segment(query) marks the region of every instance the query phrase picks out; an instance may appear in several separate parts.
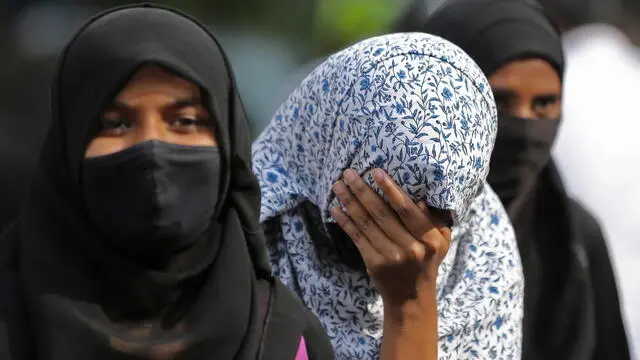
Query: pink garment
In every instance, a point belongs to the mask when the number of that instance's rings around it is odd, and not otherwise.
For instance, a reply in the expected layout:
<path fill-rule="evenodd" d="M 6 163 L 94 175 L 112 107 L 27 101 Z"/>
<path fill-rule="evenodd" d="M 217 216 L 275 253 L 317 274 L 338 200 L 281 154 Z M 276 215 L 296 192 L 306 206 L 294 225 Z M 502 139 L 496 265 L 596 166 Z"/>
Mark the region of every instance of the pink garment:
<path fill-rule="evenodd" d="M 301 337 L 300 340 L 298 351 L 296 355 L 294 360 L 309 360 L 306 345 L 304 338 L 305 337 Z"/>

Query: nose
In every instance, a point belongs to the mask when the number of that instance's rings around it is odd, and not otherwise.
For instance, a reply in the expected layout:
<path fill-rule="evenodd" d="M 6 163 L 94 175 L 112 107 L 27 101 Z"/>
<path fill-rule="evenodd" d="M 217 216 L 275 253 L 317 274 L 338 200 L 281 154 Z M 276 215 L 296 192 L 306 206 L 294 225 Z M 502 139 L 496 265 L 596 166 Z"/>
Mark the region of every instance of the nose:
<path fill-rule="evenodd" d="M 137 123 L 138 125 L 135 130 L 135 143 L 137 143 L 152 140 L 166 141 L 168 134 L 168 130 L 164 123 L 162 114 L 155 109 L 150 109 L 139 112 Z"/>
<path fill-rule="evenodd" d="M 527 119 L 536 119 L 536 115 L 531 107 L 526 104 L 522 104 L 515 109 L 514 110 L 512 115 L 522 118 Z"/>

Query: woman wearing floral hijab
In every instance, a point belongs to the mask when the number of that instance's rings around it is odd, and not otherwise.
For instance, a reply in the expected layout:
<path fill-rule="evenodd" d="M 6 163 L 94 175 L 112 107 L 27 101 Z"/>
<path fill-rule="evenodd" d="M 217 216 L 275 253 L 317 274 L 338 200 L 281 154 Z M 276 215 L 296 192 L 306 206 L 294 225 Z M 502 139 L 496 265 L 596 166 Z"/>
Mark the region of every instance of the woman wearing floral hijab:
<path fill-rule="evenodd" d="M 393 273 L 403 259 L 399 244 L 425 244 L 421 251 L 436 256 L 443 255 L 431 241 L 447 237 L 448 225 L 452 225 L 451 245 L 440 265 L 437 282 L 433 281 L 433 298 L 438 300 L 438 347 L 440 359 L 489 358 L 520 358 L 523 278 L 513 230 L 500 201 L 485 181 L 497 127 L 496 107 L 485 76 L 462 50 L 440 38 L 424 34 L 395 34 L 365 40 L 334 55 L 315 69 L 287 99 L 253 146 L 254 169 L 262 188 L 261 220 L 266 228 L 271 262 L 277 274 L 319 318 L 332 341 L 338 359 L 378 359 L 383 331 L 387 342 L 389 314 L 401 310 L 390 298 L 420 297 L 422 283 L 415 281 L 412 294 L 400 294 L 414 278 L 410 270 Z M 387 208 L 378 196 L 372 197 L 365 183 L 387 199 Z M 414 202 L 426 204 L 417 212 Z M 370 250 L 377 250 L 377 263 Z"/>

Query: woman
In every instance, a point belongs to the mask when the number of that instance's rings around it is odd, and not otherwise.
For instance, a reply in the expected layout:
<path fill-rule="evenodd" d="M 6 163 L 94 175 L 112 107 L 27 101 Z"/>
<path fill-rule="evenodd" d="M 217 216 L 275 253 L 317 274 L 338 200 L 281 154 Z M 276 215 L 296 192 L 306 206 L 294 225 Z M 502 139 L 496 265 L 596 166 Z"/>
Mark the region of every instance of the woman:
<path fill-rule="evenodd" d="M 386 341 L 394 329 L 397 313 L 407 316 L 399 321 L 412 326 L 403 330 L 417 341 L 437 343 L 441 359 L 490 358 L 520 358 L 520 341 L 522 274 L 513 231 L 499 200 L 485 182 L 497 124 L 495 105 L 484 75 L 463 51 L 445 40 L 424 34 L 395 34 L 368 39 L 333 55 L 307 76 L 285 102 L 253 146 L 254 168 L 261 185 L 263 199 L 260 218 L 266 229 L 271 260 L 275 272 L 319 318 L 332 341 L 338 359 L 376 359 L 381 352 L 382 332 Z M 426 270 L 406 258 L 419 258 L 413 250 L 397 252 L 400 243 L 407 242 L 411 250 L 420 242 L 428 245 L 422 250 L 441 258 L 444 251 L 433 244 L 446 237 L 452 222 L 452 244 L 438 271 L 438 261 L 431 262 Z M 425 319 L 423 312 L 434 314 L 437 295 L 438 325 L 417 333 L 412 318 Z M 369 191 L 364 181 L 386 197 L 394 212 Z M 413 201 L 426 203 L 433 218 L 416 209 Z M 405 358 L 436 358 L 423 352 L 408 354 Z M 416 300 L 425 294 L 434 296 L 425 307 Z M 415 277 L 416 267 L 427 279 Z M 348 214 L 335 208 L 341 203 L 346 208 Z M 417 304 L 412 310 L 402 305 Z"/>
<path fill-rule="evenodd" d="M 213 36 L 199 23 L 170 9 L 147 6 L 132 6 L 107 11 L 87 23 L 65 48 L 53 89 L 53 119 L 22 219 L 3 234 L 0 288 L 0 357 L 4 360 L 54 359 L 332 359 L 331 346 L 319 323 L 284 286 L 272 278 L 257 218 L 260 188 L 250 169 L 250 137 L 248 126 L 227 59 Z"/>
<path fill-rule="evenodd" d="M 562 79 L 565 65 L 560 37 L 556 28 L 538 5 L 531 0 L 454 0 L 433 13 L 425 24 L 405 24 L 400 26 L 401 31 L 420 31 L 441 36 L 458 45 L 474 59 L 488 77 L 499 110 L 498 133 L 488 180 L 506 207 L 515 228 L 526 279 L 524 338 L 524 359 L 629 359 L 629 353 L 617 295 L 616 285 L 604 238 L 597 222 L 585 209 L 567 195 L 550 156 L 550 152 L 561 118 Z"/>

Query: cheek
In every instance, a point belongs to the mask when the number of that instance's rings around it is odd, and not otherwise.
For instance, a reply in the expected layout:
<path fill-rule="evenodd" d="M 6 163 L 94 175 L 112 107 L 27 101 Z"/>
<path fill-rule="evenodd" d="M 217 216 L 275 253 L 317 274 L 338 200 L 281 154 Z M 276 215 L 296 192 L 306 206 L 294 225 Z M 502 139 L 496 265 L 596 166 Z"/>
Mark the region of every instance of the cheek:
<path fill-rule="evenodd" d="M 561 101 L 558 101 L 557 103 L 551 106 L 549 112 L 548 117 L 551 119 L 559 119 L 561 116 L 562 110 Z"/>
<path fill-rule="evenodd" d="M 119 152 L 125 149 L 130 146 L 127 142 L 120 138 L 99 137 L 92 140 L 88 146 L 85 152 L 85 158 L 90 158 L 108 155 Z"/>

